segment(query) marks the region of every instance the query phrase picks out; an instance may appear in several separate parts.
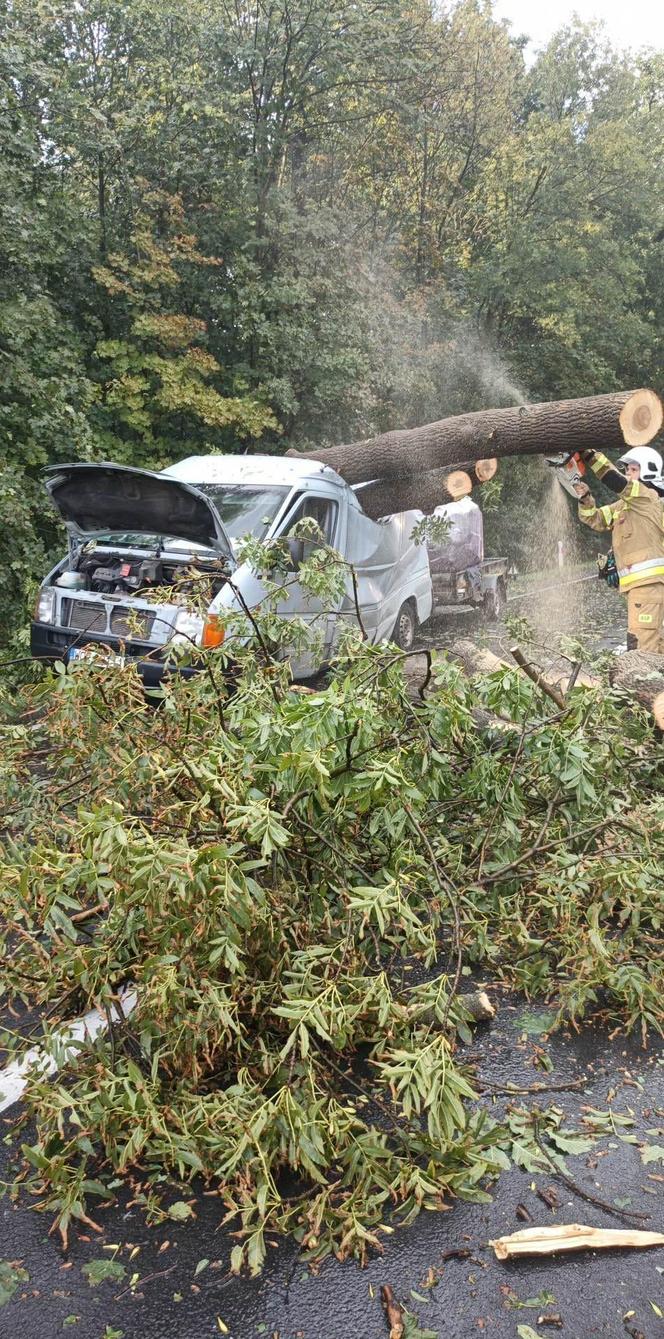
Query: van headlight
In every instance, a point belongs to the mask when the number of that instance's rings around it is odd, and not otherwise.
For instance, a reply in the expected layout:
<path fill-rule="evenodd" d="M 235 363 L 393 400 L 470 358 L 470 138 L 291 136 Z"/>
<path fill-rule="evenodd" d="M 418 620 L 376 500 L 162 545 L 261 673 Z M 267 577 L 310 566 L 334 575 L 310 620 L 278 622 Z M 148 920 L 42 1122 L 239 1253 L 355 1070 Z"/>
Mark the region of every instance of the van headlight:
<path fill-rule="evenodd" d="M 182 607 L 177 613 L 173 627 L 175 632 L 171 642 L 181 645 L 198 645 L 203 625 L 203 619 L 192 611 Z"/>
<path fill-rule="evenodd" d="M 56 593 L 54 587 L 44 587 L 39 591 L 35 605 L 34 614 L 35 621 L 46 623 L 52 623 L 54 620 L 56 601 Z"/>

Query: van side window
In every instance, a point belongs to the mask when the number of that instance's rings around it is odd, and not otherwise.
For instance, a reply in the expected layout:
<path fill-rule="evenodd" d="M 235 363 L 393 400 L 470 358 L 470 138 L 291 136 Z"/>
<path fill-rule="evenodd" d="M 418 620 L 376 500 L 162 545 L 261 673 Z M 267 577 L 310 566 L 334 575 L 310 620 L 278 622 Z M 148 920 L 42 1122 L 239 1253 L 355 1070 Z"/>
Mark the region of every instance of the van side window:
<path fill-rule="evenodd" d="M 290 519 L 283 534 L 288 536 L 296 524 L 304 518 L 310 518 L 314 520 L 322 533 L 326 544 L 332 545 L 336 528 L 338 505 L 336 501 L 325 497 L 312 495 L 304 495 Z M 318 546 L 314 540 L 307 544 L 312 550 Z"/>

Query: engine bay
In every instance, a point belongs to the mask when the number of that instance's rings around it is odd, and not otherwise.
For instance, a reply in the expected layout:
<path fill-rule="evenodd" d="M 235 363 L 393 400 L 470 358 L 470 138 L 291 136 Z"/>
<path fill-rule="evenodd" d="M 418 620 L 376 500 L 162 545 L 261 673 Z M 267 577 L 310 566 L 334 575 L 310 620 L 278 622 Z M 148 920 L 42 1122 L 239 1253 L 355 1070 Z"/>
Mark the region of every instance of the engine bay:
<path fill-rule="evenodd" d="M 139 596 L 144 599 L 165 589 L 177 589 L 177 595 L 184 599 L 195 591 L 200 592 L 206 578 L 209 585 L 209 600 L 219 591 L 227 578 L 227 569 L 222 559 L 200 557 L 189 554 L 181 559 L 168 555 L 126 552 L 94 546 L 92 550 L 86 547 L 79 551 L 75 563 L 59 574 L 55 584 L 62 589 L 120 596 Z"/>

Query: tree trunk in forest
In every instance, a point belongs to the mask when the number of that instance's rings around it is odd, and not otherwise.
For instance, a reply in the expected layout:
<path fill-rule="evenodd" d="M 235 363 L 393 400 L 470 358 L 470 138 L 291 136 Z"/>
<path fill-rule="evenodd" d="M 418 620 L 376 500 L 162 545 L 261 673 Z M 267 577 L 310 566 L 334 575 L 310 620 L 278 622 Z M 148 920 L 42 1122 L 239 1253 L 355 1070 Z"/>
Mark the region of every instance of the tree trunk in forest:
<path fill-rule="evenodd" d="M 308 458 L 320 461 L 332 467 L 350 484 L 373 479 L 420 477 L 426 472 L 454 468 L 458 462 L 519 455 L 558 453 L 587 449 L 603 449 L 653 441 L 664 423 L 664 408 L 658 396 L 647 389 L 568 400 L 481 411 L 445 419 L 417 428 L 391 432 L 363 441 L 307 453 Z"/>
<path fill-rule="evenodd" d="M 631 651 L 616 657 L 609 670 L 609 681 L 613 687 L 618 688 L 652 713 L 658 727 L 664 730 L 664 655 L 635 651 Z"/>

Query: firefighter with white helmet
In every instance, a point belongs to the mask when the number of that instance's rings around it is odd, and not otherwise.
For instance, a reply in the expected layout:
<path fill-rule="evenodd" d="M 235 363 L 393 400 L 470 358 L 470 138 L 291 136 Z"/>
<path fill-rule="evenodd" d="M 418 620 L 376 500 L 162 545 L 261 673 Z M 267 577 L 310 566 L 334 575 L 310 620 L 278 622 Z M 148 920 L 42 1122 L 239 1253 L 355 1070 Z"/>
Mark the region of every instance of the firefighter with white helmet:
<path fill-rule="evenodd" d="M 662 502 L 664 491 L 664 474 L 662 456 L 649 445 L 629 449 L 618 461 L 624 468 L 624 475 L 601 453 L 583 452 L 582 459 L 618 496 L 611 504 L 597 507 L 586 482 L 576 483 L 580 520 L 594 530 L 611 532 L 620 589 L 627 599 L 629 641 L 643 651 L 664 654 L 664 508 Z"/>
<path fill-rule="evenodd" d="M 654 487 L 658 492 L 664 488 L 663 465 L 662 456 L 650 446 L 637 446 L 630 449 L 621 456 L 618 463 L 624 465 L 627 477 L 630 478 L 629 467 L 638 467 L 639 473 L 634 476 L 641 481 Z M 599 453 L 592 453 L 598 459 L 607 460 L 601 457 Z M 600 471 L 595 469 L 596 474 Z"/>

